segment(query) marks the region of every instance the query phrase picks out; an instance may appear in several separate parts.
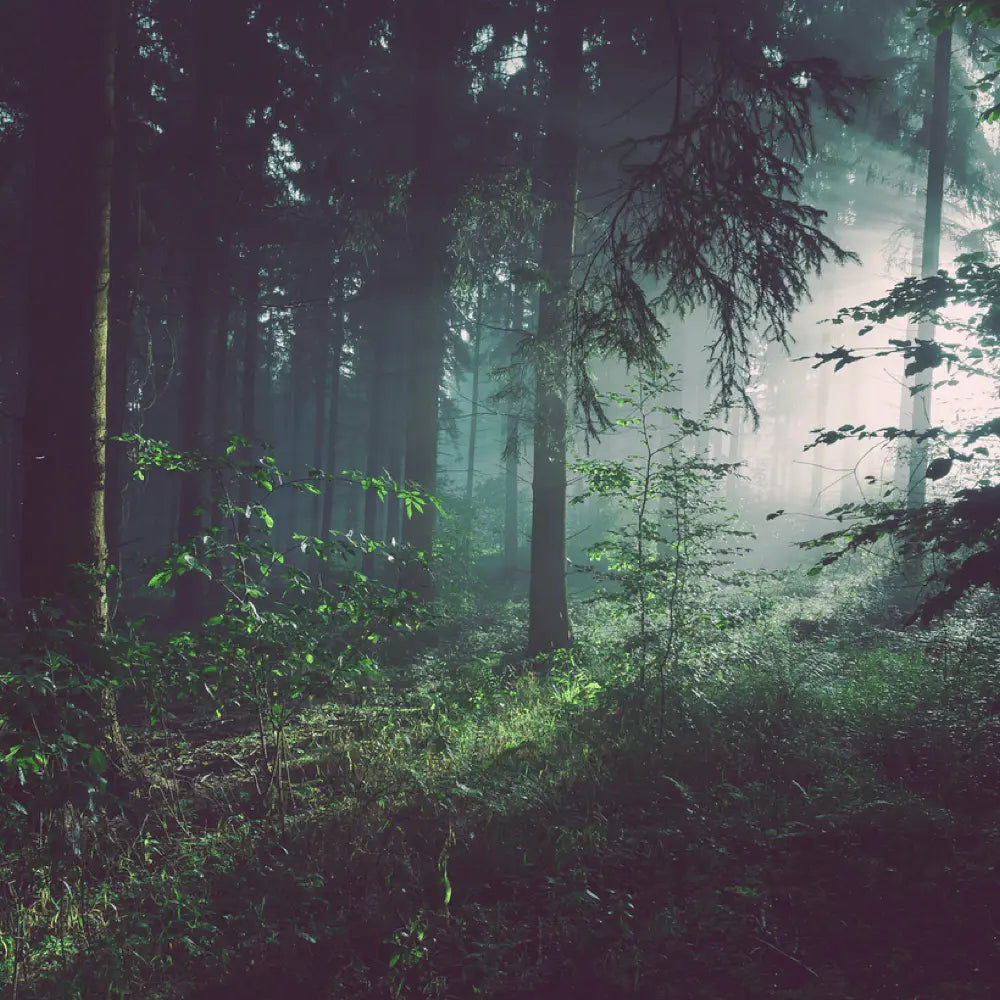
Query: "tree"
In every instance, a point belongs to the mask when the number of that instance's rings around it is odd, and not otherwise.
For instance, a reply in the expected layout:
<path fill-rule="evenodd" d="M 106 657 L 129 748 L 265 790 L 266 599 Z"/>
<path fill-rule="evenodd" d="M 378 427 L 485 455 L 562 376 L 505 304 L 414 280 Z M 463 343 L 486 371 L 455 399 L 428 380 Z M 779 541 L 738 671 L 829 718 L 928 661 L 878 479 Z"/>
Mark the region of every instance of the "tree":
<path fill-rule="evenodd" d="M 546 57 L 550 76 L 546 132 L 542 146 L 539 185 L 548 206 L 541 235 L 541 275 L 543 283 L 539 303 L 538 325 L 532 355 L 535 368 L 531 550 L 529 597 L 528 655 L 535 656 L 570 645 L 570 631 L 566 587 L 566 447 L 569 368 L 567 358 L 570 339 L 568 324 L 575 225 L 584 31 L 581 5 L 572 0 L 560 0 L 550 8 Z"/>
<path fill-rule="evenodd" d="M 959 256 L 953 276 L 937 270 L 937 238 L 940 233 L 940 201 L 946 163 L 947 107 L 947 77 L 953 21 L 964 13 L 974 25 L 994 27 L 1000 24 L 1000 12 L 995 5 L 931 0 L 918 6 L 928 12 L 928 29 L 935 37 L 935 84 L 930 126 L 932 156 L 929 167 L 921 277 L 908 277 L 882 298 L 841 310 L 834 322 L 859 321 L 861 335 L 894 318 L 904 317 L 917 326 L 917 335 L 867 354 L 874 359 L 901 354 L 906 374 L 929 400 L 910 427 L 870 428 L 850 425 L 820 433 L 810 447 L 850 437 L 861 440 L 905 441 L 916 457 L 911 465 L 911 480 L 902 498 L 893 497 L 843 506 L 835 512 L 843 526 L 805 544 L 808 548 L 830 547 L 815 570 L 884 539 L 893 539 L 903 557 L 909 583 L 923 586 L 908 620 L 926 623 L 951 609 L 964 595 L 981 586 L 1000 589 L 1000 499 L 990 447 L 1000 435 L 1000 419 L 991 419 L 954 429 L 930 423 L 929 393 L 940 368 L 947 367 L 951 379 L 987 377 L 994 385 L 1000 377 L 997 334 L 1000 309 L 1000 268 L 988 263 L 985 252 Z M 862 359 L 859 351 L 843 347 L 818 355 L 821 363 L 835 362 L 835 371 Z M 958 303 L 981 312 L 968 324 L 942 319 L 942 311 Z M 943 344 L 934 339 L 935 329 L 941 326 L 965 331 L 972 342 Z M 981 112 L 986 121 L 1000 119 L 1000 103 Z M 991 72 L 980 81 L 977 89 L 984 93 L 996 78 Z M 926 487 L 943 480 L 929 500 Z M 939 453 L 928 462 L 929 447 Z"/>
<path fill-rule="evenodd" d="M 945 482 L 935 496 L 916 507 L 892 498 L 844 505 L 833 512 L 842 526 L 802 545 L 808 548 L 829 548 L 815 570 L 885 539 L 895 539 L 905 561 L 926 568 L 928 554 L 932 568 L 923 579 L 924 589 L 908 620 L 926 622 L 952 608 L 967 592 L 984 585 L 1000 590 L 1000 490 L 995 481 L 995 461 L 991 461 L 990 445 L 1000 438 L 1000 417 L 954 429 L 934 425 L 920 435 L 942 451 L 926 465 L 925 481 L 952 480 L 950 491 Z M 1000 267 L 986 263 L 982 252 L 961 257 L 953 277 L 940 272 L 927 278 L 907 278 L 882 298 L 842 310 L 835 322 L 860 321 L 862 334 L 898 316 L 940 325 L 942 311 L 956 303 L 974 307 L 981 314 L 969 324 L 949 322 L 949 329 L 964 329 L 973 339 L 971 344 L 947 344 L 915 338 L 869 354 L 872 359 L 902 354 L 908 376 L 924 376 L 947 365 L 952 377 L 986 378 L 994 385 L 1000 382 L 1000 322 Z M 893 442 L 901 439 L 915 441 L 918 431 L 896 427 L 874 428 L 847 425 L 820 434 L 810 447 L 847 438 Z M 862 358 L 842 347 L 820 359 L 835 362 L 838 369 Z M 959 477 L 957 470 L 970 462 L 973 474 Z"/>
<path fill-rule="evenodd" d="M 933 44 L 934 67 L 932 104 L 928 120 L 929 151 L 920 272 L 922 278 L 933 277 L 937 272 L 939 263 L 946 155 L 948 135 L 952 31 L 949 27 L 939 33 Z M 912 399 L 912 429 L 914 436 L 909 453 L 908 506 L 913 509 L 922 506 L 926 500 L 927 434 L 931 426 L 932 382 L 929 371 L 924 371 L 915 378 L 910 390 Z M 919 349 L 929 350 L 935 336 L 935 327 L 932 321 L 924 320 L 918 327 L 916 341 Z"/>
<path fill-rule="evenodd" d="M 206 416 L 211 283 L 218 269 L 217 232 L 217 213 L 216 117 L 219 83 L 215 44 L 224 29 L 221 6 L 192 4 L 188 25 L 192 34 L 191 113 L 185 138 L 188 288 L 181 365 L 183 399 L 180 414 L 179 444 L 186 452 L 206 449 Z M 185 545 L 202 530 L 202 509 L 206 501 L 204 477 L 191 471 L 181 479 L 177 527 L 177 542 Z M 175 614 L 180 621 L 195 621 L 204 609 L 204 579 L 200 573 L 191 572 L 177 578 L 175 592 Z"/>
<path fill-rule="evenodd" d="M 401 14 L 401 56 L 410 60 L 414 71 L 411 134 L 414 173 L 409 192 L 407 265 L 403 288 L 412 299 L 404 463 L 406 481 L 429 493 L 435 493 L 437 479 L 438 407 L 448 314 L 448 247 L 451 237 L 448 221 L 460 181 L 445 154 L 456 124 L 445 115 L 466 82 L 456 68 L 456 46 L 464 25 L 454 8 L 442 0 L 433 0 L 419 9 L 412 5 Z M 428 565 L 432 557 L 436 507 L 429 503 L 403 520 L 403 540 L 417 557 L 404 562 L 401 585 L 426 601 L 435 591 Z"/>
<path fill-rule="evenodd" d="M 656 367 L 668 332 L 663 317 L 707 306 L 716 321 L 718 336 L 710 347 L 711 373 L 724 406 L 740 399 L 753 408 L 746 391 L 751 359 L 761 341 L 788 342 L 788 319 L 808 289 L 808 276 L 826 262 L 853 259 L 822 231 L 823 212 L 801 201 L 802 164 L 810 154 L 814 92 L 822 95 L 833 114 L 847 117 L 846 80 L 827 59 L 783 60 L 774 48 L 777 39 L 757 29 L 754 10 L 693 8 L 661 15 L 642 4 L 644 31 L 635 31 L 635 10 L 617 9 L 602 20 L 594 55 L 602 89 L 617 103 L 634 95 L 635 64 L 672 52 L 675 72 L 673 106 L 663 127 L 639 139 L 627 135 L 595 150 L 598 169 L 588 171 L 588 186 L 616 191 L 592 217 L 583 242 L 583 277 L 573 292 L 568 338 L 560 339 L 556 310 L 569 287 L 567 265 L 572 250 L 571 165 L 575 160 L 577 105 L 569 106 L 570 80 L 583 78 L 574 44 L 584 36 L 581 7 L 552 6 L 548 56 L 552 101 L 542 160 L 550 209 L 543 229 L 542 274 L 545 294 L 536 341 L 536 437 L 529 651 L 538 654 L 569 644 L 564 578 L 565 438 L 566 382 L 571 381 L 589 432 L 600 432 L 604 419 L 588 364 L 595 355 L 621 357 L 629 366 Z"/>
<path fill-rule="evenodd" d="M 30 124 L 35 162 L 30 273 L 28 386 L 23 424 L 24 480 L 21 577 L 21 597 L 58 600 L 74 618 L 103 631 L 107 623 L 105 579 L 106 550 L 104 514 L 108 296 L 114 109 L 115 0 L 97 0 L 87 6 L 40 0 L 37 12 L 41 49 Z"/>
<path fill-rule="evenodd" d="M 475 296 L 474 317 L 470 335 L 472 342 L 472 353 L 471 366 L 472 384 L 471 389 L 465 494 L 464 498 L 465 516 L 463 528 L 465 538 L 464 561 L 468 565 L 471 549 L 471 540 L 473 528 L 473 507 L 476 467 L 476 451 L 479 414 L 479 392 L 482 345 L 483 288 L 481 281 L 477 286 Z"/>

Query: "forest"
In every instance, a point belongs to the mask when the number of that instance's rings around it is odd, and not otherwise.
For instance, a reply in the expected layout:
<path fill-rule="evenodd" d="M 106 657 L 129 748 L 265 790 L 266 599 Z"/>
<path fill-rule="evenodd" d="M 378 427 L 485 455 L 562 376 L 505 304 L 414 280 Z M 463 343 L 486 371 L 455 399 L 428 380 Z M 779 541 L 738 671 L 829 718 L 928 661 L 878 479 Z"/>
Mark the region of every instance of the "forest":
<path fill-rule="evenodd" d="M 990 1000 L 1000 988 L 1000 393 L 1000 1 L 965 0 L 3 0 L 0 24 L 0 994 L 13 1000 L 335 998 L 547 1000 Z"/>

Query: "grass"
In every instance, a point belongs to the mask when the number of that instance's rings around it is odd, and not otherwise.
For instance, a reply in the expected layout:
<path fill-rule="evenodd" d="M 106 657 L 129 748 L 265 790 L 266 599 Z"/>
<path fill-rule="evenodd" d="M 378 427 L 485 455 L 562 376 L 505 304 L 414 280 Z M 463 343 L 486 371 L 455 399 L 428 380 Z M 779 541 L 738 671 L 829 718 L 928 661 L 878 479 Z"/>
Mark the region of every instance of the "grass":
<path fill-rule="evenodd" d="M 523 632 L 522 609 L 512 604 L 416 647 L 393 650 L 361 703 L 321 699 L 302 709 L 288 729 L 288 813 L 268 811 L 251 721 L 192 716 L 132 732 L 133 747 L 162 780 L 80 835 L 80 853 L 46 865 L 31 844 L 4 865 L 7 896 L 0 935 L 0 974 L 10 979 L 18 955 L 21 997 L 266 998 L 297 994 L 318 997 L 645 997 L 669 1000 L 909 1000 L 986 999 L 999 979 L 1000 722 L 991 714 L 1000 631 L 990 605 L 970 603 L 940 628 L 911 634 L 878 627 L 874 594 L 858 581 L 833 577 L 818 590 L 800 581 L 764 579 L 718 597 L 698 618 L 679 671 L 669 677 L 661 737 L 657 692 L 638 695 L 616 644 L 616 625 L 598 604 L 577 610 L 578 651 L 543 673 L 517 669 L 515 639 Z"/>

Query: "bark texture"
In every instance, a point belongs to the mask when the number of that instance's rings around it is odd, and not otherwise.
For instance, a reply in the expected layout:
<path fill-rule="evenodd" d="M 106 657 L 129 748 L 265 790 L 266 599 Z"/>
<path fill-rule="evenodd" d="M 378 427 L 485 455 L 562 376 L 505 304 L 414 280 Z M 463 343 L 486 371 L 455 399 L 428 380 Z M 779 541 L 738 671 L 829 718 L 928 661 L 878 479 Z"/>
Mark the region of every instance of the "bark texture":
<path fill-rule="evenodd" d="M 78 5 L 45 0 L 37 8 L 45 70 L 40 73 L 31 117 L 35 160 L 29 288 L 29 333 L 28 380 L 22 437 L 24 468 L 21 597 L 59 599 L 77 619 L 92 621 L 100 631 L 106 626 L 106 543 L 104 513 L 108 303 L 110 268 L 110 225 L 114 122 L 114 34 L 117 5 L 111 0 Z M 93 571 L 93 580 L 79 566 Z"/>

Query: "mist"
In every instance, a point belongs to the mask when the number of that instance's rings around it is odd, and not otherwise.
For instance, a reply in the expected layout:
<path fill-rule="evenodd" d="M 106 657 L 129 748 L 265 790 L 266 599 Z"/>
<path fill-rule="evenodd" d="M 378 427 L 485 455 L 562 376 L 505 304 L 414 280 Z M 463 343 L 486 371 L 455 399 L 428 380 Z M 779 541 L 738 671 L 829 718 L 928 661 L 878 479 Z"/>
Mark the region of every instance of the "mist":
<path fill-rule="evenodd" d="M 0 878 L 0 981 L 14 1000 L 72 997 L 616 998 L 695 999 L 991 996 L 1000 975 L 996 945 L 1000 606 L 998 132 L 996 19 L 982 3 L 758 0 L 707 5 L 591 0 L 211 0 L 18 0 L 0 18 Z"/>

